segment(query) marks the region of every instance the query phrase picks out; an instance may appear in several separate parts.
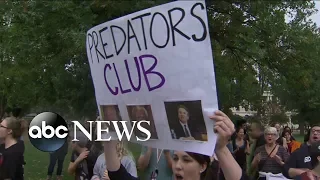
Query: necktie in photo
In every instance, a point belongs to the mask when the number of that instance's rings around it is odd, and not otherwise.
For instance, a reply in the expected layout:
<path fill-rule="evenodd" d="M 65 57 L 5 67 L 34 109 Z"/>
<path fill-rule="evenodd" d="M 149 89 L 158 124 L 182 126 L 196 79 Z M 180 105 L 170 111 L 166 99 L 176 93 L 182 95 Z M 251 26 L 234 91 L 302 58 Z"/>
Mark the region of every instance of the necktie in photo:
<path fill-rule="evenodd" d="M 190 137 L 190 135 L 186 125 L 184 125 L 184 129 L 186 137 Z"/>

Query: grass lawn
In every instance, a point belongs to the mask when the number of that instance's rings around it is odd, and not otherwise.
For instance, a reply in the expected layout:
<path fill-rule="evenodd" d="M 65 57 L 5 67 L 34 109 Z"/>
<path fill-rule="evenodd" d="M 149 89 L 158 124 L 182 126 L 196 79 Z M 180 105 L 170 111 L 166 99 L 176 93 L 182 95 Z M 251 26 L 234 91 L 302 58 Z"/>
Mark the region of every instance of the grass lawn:
<path fill-rule="evenodd" d="M 29 141 L 27 137 L 24 137 L 25 143 L 25 160 L 27 164 L 26 164 L 24 172 L 25 172 L 25 180 L 45 180 L 47 176 L 47 170 L 49 163 L 49 153 L 47 153 L 40 151 L 34 147 L 33 146 Z M 63 179 L 66 180 L 73 180 L 74 178 L 67 173 L 67 169 L 70 161 L 71 155 L 71 150 L 69 147 L 69 152 L 66 157 L 64 162 L 63 171 Z M 129 148 L 133 154 L 136 159 L 140 154 L 140 145 L 129 143 Z M 57 165 L 54 172 L 53 177 L 54 178 L 56 177 L 55 176 Z"/>
<path fill-rule="evenodd" d="M 46 179 L 47 175 L 47 170 L 49 162 L 49 153 L 42 152 L 38 150 L 34 147 L 32 145 L 29 141 L 27 137 L 25 137 L 25 160 L 27 164 L 26 163 L 25 170 L 25 179 L 28 180 L 42 180 Z M 72 176 L 68 175 L 67 170 L 68 165 L 70 161 L 71 151 L 69 147 L 69 152 L 66 157 L 64 163 L 63 172 L 64 178 L 62 179 L 68 180 L 72 180 L 73 178 Z M 140 153 L 140 145 L 130 143 L 129 146 L 130 151 L 131 151 L 136 159 L 136 161 Z M 294 136 L 298 141 L 303 142 L 303 136 L 297 135 Z M 56 167 L 55 166 L 54 176 L 56 171 Z M 140 172 L 139 175 L 141 175 Z"/>

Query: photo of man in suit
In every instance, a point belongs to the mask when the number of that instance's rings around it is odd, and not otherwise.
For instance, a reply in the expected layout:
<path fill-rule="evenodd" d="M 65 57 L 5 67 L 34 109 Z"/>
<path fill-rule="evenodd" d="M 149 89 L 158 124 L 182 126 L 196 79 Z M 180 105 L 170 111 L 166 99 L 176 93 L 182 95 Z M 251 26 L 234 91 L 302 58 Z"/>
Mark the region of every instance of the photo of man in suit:
<path fill-rule="evenodd" d="M 197 123 L 195 120 L 191 120 L 190 117 L 190 112 L 186 106 L 182 105 L 178 105 L 177 111 L 176 112 L 177 118 L 174 120 L 170 120 L 169 118 L 170 124 L 170 128 L 173 140 L 174 139 L 189 140 L 193 140 L 204 141 L 203 137 L 202 139 L 202 134 L 203 134 L 198 128 L 201 123 Z"/>

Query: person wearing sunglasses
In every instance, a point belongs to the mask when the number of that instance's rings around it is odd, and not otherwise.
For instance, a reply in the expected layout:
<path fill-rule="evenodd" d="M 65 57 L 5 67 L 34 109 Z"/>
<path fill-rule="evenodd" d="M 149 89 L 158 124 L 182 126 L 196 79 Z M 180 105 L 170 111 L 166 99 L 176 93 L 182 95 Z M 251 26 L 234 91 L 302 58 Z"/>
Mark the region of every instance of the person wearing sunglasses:
<path fill-rule="evenodd" d="M 23 180 L 23 176 L 24 172 L 23 168 L 24 164 L 24 152 L 25 148 L 24 143 L 20 138 L 23 131 L 24 131 L 24 127 L 21 121 L 14 117 L 8 117 L 3 120 L 0 124 L 0 139 L 3 139 L 3 144 L 0 145 L 0 155 L 1 153 L 0 162 L 0 179 Z"/>

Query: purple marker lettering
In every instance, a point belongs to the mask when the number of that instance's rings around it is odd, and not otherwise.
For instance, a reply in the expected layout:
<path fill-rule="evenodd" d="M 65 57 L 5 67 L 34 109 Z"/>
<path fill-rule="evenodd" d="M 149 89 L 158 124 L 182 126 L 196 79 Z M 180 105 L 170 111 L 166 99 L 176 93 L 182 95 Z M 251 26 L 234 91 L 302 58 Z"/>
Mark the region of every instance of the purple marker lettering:
<path fill-rule="evenodd" d="M 136 88 L 132 80 L 131 74 L 129 68 L 127 60 L 124 61 L 125 63 L 126 68 L 129 79 L 131 86 L 132 87 L 134 91 L 139 91 L 141 87 L 141 76 L 139 62 L 137 57 L 134 57 L 135 62 L 138 75 L 139 83 L 138 81 L 138 85 Z"/>
<path fill-rule="evenodd" d="M 113 95 L 117 95 L 118 93 L 118 87 L 115 87 L 115 91 L 113 91 L 111 87 L 109 85 L 107 81 L 107 79 L 106 72 L 108 67 L 111 71 L 111 67 L 110 64 L 106 64 L 104 70 L 104 77 L 106 85 L 109 90 Z"/>
<path fill-rule="evenodd" d="M 142 55 L 139 57 L 141 65 L 141 69 L 142 68 L 146 83 L 148 87 L 149 91 L 152 91 L 159 88 L 163 86 L 165 82 L 165 78 L 164 77 L 161 73 L 154 71 L 153 71 L 157 64 L 157 61 L 156 57 L 152 55 L 146 54 L 147 55 Z M 161 82 L 157 85 L 153 87 L 151 87 L 147 76 L 148 74 L 152 74 L 157 75 L 161 78 Z M 147 70 L 146 71 L 143 63 L 144 58 L 145 59 L 148 59 L 153 58 L 154 60 L 154 62 L 152 66 Z"/>
<path fill-rule="evenodd" d="M 114 66 L 115 73 L 117 77 L 118 82 L 120 87 L 121 93 L 123 94 L 131 92 L 131 89 L 127 89 L 123 90 L 121 82 L 119 77 L 118 74 L 117 70 L 114 63 L 113 64 L 113 68 Z"/>

